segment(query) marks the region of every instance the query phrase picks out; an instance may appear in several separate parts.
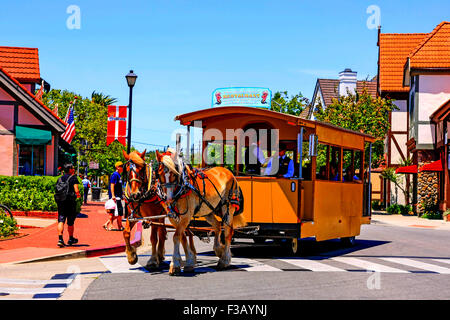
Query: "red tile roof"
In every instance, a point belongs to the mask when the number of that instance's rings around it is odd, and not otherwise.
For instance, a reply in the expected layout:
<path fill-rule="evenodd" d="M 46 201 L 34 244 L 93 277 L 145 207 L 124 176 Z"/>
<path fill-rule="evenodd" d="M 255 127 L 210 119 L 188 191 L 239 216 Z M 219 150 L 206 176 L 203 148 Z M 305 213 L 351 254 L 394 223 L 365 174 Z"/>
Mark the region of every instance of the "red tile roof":
<path fill-rule="evenodd" d="M 410 68 L 450 68 L 450 22 L 444 21 L 437 26 L 428 36 L 423 39 L 409 55 L 410 63 Z"/>
<path fill-rule="evenodd" d="M 414 34 L 380 34 L 380 39 L 379 43 L 380 51 L 379 57 L 380 69 L 379 78 L 380 76 L 380 88 L 381 92 L 408 92 L 410 87 L 403 87 L 403 76 L 404 66 L 408 56 L 428 34 L 422 33 L 416 33 Z"/>
<path fill-rule="evenodd" d="M 67 123 L 60 118 L 59 117 L 59 116 L 54 113 L 53 110 L 48 107 L 38 99 L 36 99 L 36 96 L 29 91 L 15 78 L 8 72 L 0 66 L 0 72 L 2 72 L 7 76 L 19 87 L 35 101 L 42 107 L 47 111 L 51 113 L 53 117 L 55 117 L 59 122 L 65 126 L 67 126 Z"/>
<path fill-rule="evenodd" d="M 22 83 L 27 82 L 39 82 L 40 80 L 39 57 L 37 48 L 32 48 L 10 47 L 0 46 L 0 66 L 5 70 L 13 77 Z"/>

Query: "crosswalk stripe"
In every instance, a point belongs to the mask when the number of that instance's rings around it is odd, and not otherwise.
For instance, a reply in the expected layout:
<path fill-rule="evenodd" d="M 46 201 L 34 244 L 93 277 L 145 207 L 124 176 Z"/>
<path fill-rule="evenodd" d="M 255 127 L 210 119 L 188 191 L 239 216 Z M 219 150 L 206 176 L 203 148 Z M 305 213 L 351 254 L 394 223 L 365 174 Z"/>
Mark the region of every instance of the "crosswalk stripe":
<path fill-rule="evenodd" d="M 139 264 L 135 265 L 130 265 L 125 257 L 103 257 L 99 260 L 105 265 L 105 267 L 113 273 L 148 273 L 148 270 L 143 267 Z"/>
<path fill-rule="evenodd" d="M 363 269 L 368 270 L 379 272 L 404 273 L 410 273 L 407 271 L 403 270 L 383 265 L 369 261 L 359 259 L 351 257 L 333 257 L 332 260 L 346 264 L 352 265 Z"/>
<path fill-rule="evenodd" d="M 450 274 L 450 269 L 448 268 L 442 267 L 435 265 L 430 264 L 419 261 L 414 260 L 407 258 L 381 258 L 381 259 L 392 262 L 416 268 L 425 270 L 439 273 L 444 274 Z"/>
<path fill-rule="evenodd" d="M 332 266 L 319 262 L 313 260 L 299 259 L 279 259 L 279 260 L 289 264 L 294 265 L 303 269 L 307 269 L 312 271 L 323 272 L 343 272 L 347 270 L 342 269 Z"/>
<path fill-rule="evenodd" d="M 450 264 L 450 259 L 432 259 L 435 261 L 447 264 Z"/>
<path fill-rule="evenodd" d="M 0 287 L 0 291 L 1 293 L 14 294 L 59 294 L 63 293 L 66 288 L 28 288 Z"/>
<path fill-rule="evenodd" d="M 260 271 L 282 271 L 282 270 L 266 264 L 252 259 L 242 258 L 232 258 L 231 264 L 234 265 L 240 265 L 238 264 L 245 265 L 249 265 L 249 267 L 244 267 L 238 269 L 242 270 L 249 271 L 249 272 Z"/>
<path fill-rule="evenodd" d="M 65 284 L 69 285 L 68 284 L 72 283 L 73 279 L 72 278 L 68 279 L 54 280 L 39 280 L 19 279 L 14 279 L 0 278 L 0 283 L 3 284 L 10 284 L 31 285 L 44 285 Z"/>

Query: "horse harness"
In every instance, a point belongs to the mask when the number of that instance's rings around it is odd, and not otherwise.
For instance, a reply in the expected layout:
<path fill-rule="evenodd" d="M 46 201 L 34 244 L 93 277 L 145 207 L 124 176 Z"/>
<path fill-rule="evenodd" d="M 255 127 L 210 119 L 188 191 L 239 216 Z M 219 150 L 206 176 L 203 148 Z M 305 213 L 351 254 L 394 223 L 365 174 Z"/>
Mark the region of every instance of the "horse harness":
<path fill-rule="evenodd" d="M 224 222 L 229 226 L 229 209 L 228 204 L 230 204 L 236 208 L 235 216 L 243 212 L 242 208 L 240 208 L 241 202 L 240 200 L 242 196 L 240 188 L 235 188 L 235 180 L 232 181 L 232 186 L 227 198 L 222 196 L 215 185 L 210 179 L 204 171 L 196 168 L 192 169 L 190 173 L 186 173 L 187 169 L 184 165 L 177 183 L 169 183 L 161 184 L 162 187 L 172 186 L 176 187 L 172 203 L 169 207 L 172 213 L 171 217 L 176 218 L 187 213 L 188 211 L 188 207 L 184 213 L 179 212 L 176 205 L 177 201 L 188 196 L 189 196 L 193 191 L 200 200 L 194 210 L 193 219 L 195 220 L 196 215 L 200 210 L 204 203 L 214 214 L 222 219 L 222 223 Z M 208 180 L 214 188 L 220 200 L 215 208 L 206 198 L 206 185 L 205 180 Z M 225 214 L 221 215 L 221 209 L 224 204 L 227 208 Z M 200 190 L 198 180 L 201 180 L 203 187 L 203 195 Z"/>
<path fill-rule="evenodd" d="M 136 164 L 132 160 L 128 160 L 124 165 L 124 177 L 126 184 L 124 195 L 125 201 L 127 205 L 130 205 L 131 209 L 131 214 L 129 217 L 130 219 L 135 218 L 136 214 L 139 218 L 143 218 L 140 212 L 140 208 L 143 203 L 159 203 L 163 201 L 162 192 L 159 185 L 153 187 L 153 183 L 155 179 L 151 165 L 145 163 L 144 167 L 145 171 L 145 176 L 139 175 L 136 170 Z M 131 193 L 131 182 L 134 181 L 140 183 L 139 191 L 141 192 L 141 196 L 137 199 L 133 199 L 130 195 Z M 133 178 L 129 180 L 128 170 L 125 170 L 127 166 L 133 171 L 138 178 Z M 137 204 L 137 205 L 133 207 L 131 204 Z"/>

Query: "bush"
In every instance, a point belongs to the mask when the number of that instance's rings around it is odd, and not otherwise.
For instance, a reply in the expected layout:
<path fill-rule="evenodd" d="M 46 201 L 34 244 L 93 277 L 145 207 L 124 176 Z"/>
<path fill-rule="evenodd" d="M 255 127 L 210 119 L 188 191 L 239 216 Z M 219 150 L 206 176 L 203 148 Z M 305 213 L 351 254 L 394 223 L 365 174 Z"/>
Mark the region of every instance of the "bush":
<path fill-rule="evenodd" d="M 9 216 L 2 212 L 1 214 L 0 212 L 0 238 L 3 238 L 16 234 L 17 230 L 18 230 L 17 221 Z"/>
<path fill-rule="evenodd" d="M 11 177 L 7 176 L 0 176 L 0 202 L 7 206 L 12 210 L 25 211 L 39 210 L 42 211 L 57 211 L 57 205 L 54 199 L 54 193 L 56 182 L 59 177 L 43 176 L 15 176 Z M 81 212 L 82 196 L 81 199 L 77 199 L 77 212 Z M 83 188 L 80 187 L 80 192 L 83 197 Z M 81 187 L 82 186 L 80 177 L 78 178 Z"/>
<path fill-rule="evenodd" d="M 410 215 L 410 212 L 414 211 L 413 210 L 412 206 L 408 205 L 402 206 L 404 205 L 400 205 L 401 211 L 400 213 L 403 215 Z"/>
<path fill-rule="evenodd" d="M 372 203 L 372 209 L 375 210 L 381 210 L 382 208 L 381 202 L 378 200 L 373 200 Z"/>
<path fill-rule="evenodd" d="M 388 212 L 386 213 L 393 214 L 401 214 L 402 210 L 401 205 L 397 204 L 393 204 L 389 206 L 386 211 Z"/>
<path fill-rule="evenodd" d="M 438 212 L 425 212 L 422 216 L 421 214 L 421 218 L 430 219 L 435 219 L 440 220 L 444 217 L 442 217 L 442 213 Z"/>

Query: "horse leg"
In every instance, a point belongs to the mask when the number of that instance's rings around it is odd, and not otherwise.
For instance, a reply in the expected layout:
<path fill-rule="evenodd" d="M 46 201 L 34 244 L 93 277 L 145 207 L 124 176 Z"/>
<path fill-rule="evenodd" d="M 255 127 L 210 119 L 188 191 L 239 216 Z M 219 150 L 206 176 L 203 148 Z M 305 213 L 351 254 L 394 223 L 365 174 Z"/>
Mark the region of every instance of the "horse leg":
<path fill-rule="evenodd" d="M 224 246 L 222 244 L 220 240 L 221 231 L 221 224 L 216 218 L 213 213 L 205 217 L 208 223 L 213 227 L 215 232 L 214 245 L 213 249 L 217 257 L 221 258 L 223 255 Z M 218 263 L 218 267 L 220 268 L 220 266 Z"/>
<path fill-rule="evenodd" d="M 130 222 L 127 218 L 126 225 L 123 231 L 123 235 L 126 247 L 126 252 L 129 265 L 133 265 L 137 263 L 138 259 L 135 248 L 131 246 L 130 241 L 130 239 L 131 231 L 136 222 Z"/>
<path fill-rule="evenodd" d="M 151 229 L 151 237 L 150 235 L 152 251 L 151 257 L 147 263 L 147 267 L 152 269 L 160 267 L 159 266 L 159 260 L 157 254 L 158 233 L 158 227 L 152 224 Z"/>
<path fill-rule="evenodd" d="M 182 261 L 179 248 L 181 237 L 185 230 L 185 227 L 186 223 L 183 223 L 183 217 L 182 219 L 181 217 L 179 222 L 174 219 L 170 218 L 171 224 L 175 226 L 175 230 L 173 238 L 173 244 L 174 248 L 173 250 L 172 261 L 170 265 L 169 271 L 169 275 L 179 275 L 181 272 L 181 267 Z"/>
<path fill-rule="evenodd" d="M 224 235 L 225 241 L 223 253 L 218 263 L 218 267 L 225 268 L 229 266 L 231 262 L 231 241 L 234 233 L 233 222 L 233 215 L 235 211 L 235 208 L 231 206 L 230 205 L 227 209 L 227 206 L 223 206 L 225 207 L 222 207 L 222 212 L 225 213 L 228 208 L 228 211 L 229 209 L 226 221 L 222 221 L 224 222 Z"/>
<path fill-rule="evenodd" d="M 158 247 L 157 254 L 159 263 L 163 262 L 165 259 L 165 243 L 167 232 L 166 228 L 165 226 L 161 226 L 159 227 L 158 228 Z M 161 219 L 160 223 L 164 224 L 164 219 Z"/>
<path fill-rule="evenodd" d="M 186 258 L 186 262 L 183 271 L 186 273 L 193 273 L 196 262 L 196 257 L 194 253 L 191 249 L 191 245 L 188 246 L 188 245 L 187 237 L 185 233 L 190 231 L 186 230 L 187 226 L 190 222 L 186 219 L 187 223 L 185 227 L 185 231 L 181 236 L 181 240 L 185 254 Z"/>

